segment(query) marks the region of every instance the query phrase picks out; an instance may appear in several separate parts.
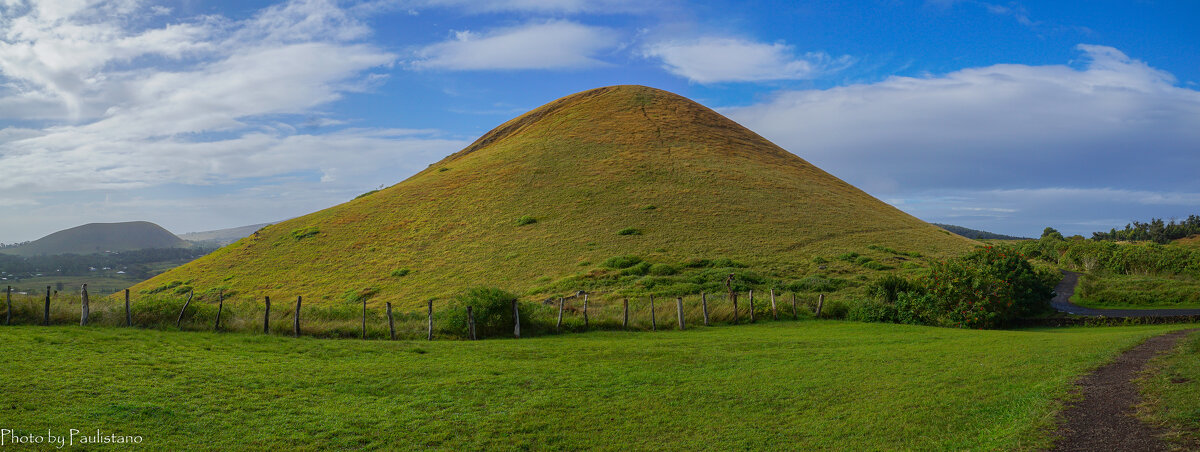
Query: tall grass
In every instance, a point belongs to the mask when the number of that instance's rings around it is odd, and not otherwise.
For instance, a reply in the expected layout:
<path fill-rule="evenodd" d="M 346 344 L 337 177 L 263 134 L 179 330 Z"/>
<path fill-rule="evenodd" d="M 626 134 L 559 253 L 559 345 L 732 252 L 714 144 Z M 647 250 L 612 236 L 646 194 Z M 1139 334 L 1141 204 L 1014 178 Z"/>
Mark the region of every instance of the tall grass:
<path fill-rule="evenodd" d="M 581 297 L 564 300 L 562 328 L 557 325 L 558 307 L 557 298 L 541 302 L 519 302 L 522 313 L 522 335 L 539 335 L 597 330 L 670 330 L 678 328 L 677 297 L 653 299 L 653 321 L 650 297 L 629 297 L 629 327 L 624 326 L 624 299 L 589 299 L 586 327 Z M 211 331 L 215 329 L 219 303 L 197 297 L 189 304 L 178 327 L 176 322 L 186 301 L 186 295 L 156 295 L 134 296 L 129 303 L 133 327 L 164 330 Z M 301 303 L 301 335 L 330 338 L 362 338 L 363 308 L 361 303 L 346 303 L 306 305 Z M 265 308 L 264 300 L 230 298 L 223 301 L 219 332 L 262 333 Z M 813 319 L 818 295 L 809 293 L 777 293 L 778 319 Z M 126 325 L 123 299 L 93 298 L 89 304 L 89 326 L 122 327 Z M 12 323 L 18 325 L 39 325 L 43 323 L 45 296 L 14 294 L 12 300 Z M 425 339 L 428 327 L 426 310 L 394 310 L 393 316 L 397 339 Z M 53 325 L 70 325 L 80 323 L 82 303 L 79 294 L 58 294 L 51 297 L 49 322 Z M 466 329 L 449 327 L 451 314 L 466 309 L 454 300 L 436 303 L 433 317 L 435 339 L 463 339 L 467 337 Z M 296 299 L 271 299 L 270 334 L 292 335 Z M 733 304 L 726 294 L 708 294 L 707 301 L 710 324 L 732 324 L 735 319 Z M 385 307 L 370 305 L 366 311 L 366 338 L 386 340 L 390 336 Z M 683 297 L 685 328 L 703 327 L 704 311 L 700 294 Z M 773 320 L 768 294 L 755 292 L 754 318 L 757 323 Z M 746 292 L 738 295 L 737 323 L 750 323 L 750 302 Z M 846 310 L 837 308 L 840 302 L 826 299 L 823 317 L 841 317 Z M 7 309 L 0 304 L 0 322 L 6 317 Z M 793 315 L 791 297 L 796 296 L 797 308 Z"/>

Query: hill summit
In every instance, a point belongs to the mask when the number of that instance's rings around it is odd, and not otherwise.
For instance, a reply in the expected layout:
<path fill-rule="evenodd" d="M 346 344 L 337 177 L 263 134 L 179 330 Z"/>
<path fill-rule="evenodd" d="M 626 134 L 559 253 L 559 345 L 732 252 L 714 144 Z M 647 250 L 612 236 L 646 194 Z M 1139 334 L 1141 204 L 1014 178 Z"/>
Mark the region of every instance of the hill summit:
<path fill-rule="evenodd" d="M 798 278 L 820 271 L 837 271 L 841 261 L 818 265 L 836 255 L 872 247 L 943 257 L 970 249 L 974 242 L 949 234 L 876 199 L 710 109 L 676 94 L 641 86 L 611 86 L 563 97 L 498 126 L 469 146 L 400 183 L 331 208 L 266 227 L 255 234 L 137 286 L 140 291 L 187 283 L 199 290 L 219 288 L 248 297 L 305 295 L 306 299 L 338 301 L 364 298 L 413 306 L 429 298 L 448 296 L 474 285 L 496 286 L 531 295 L 579 285 L 654 292 L 653 275 L 609 273 L 613 257 L 632 256 L 644 261 L 682 266 L 686 262 L 725 261 L 740 268 L 781 279 Z"/>
<path fill-rule="evenodd" d="M 97 253 L 127 251 L 154 248 L 185 248 L 191 245 L 155 223 L 143 221 L 114 223 L 91 223 L 59 231 L 39 239 L 16 247 L 0 249 L 0 253 L 26 256 L 72 254 L 84 255 Z"/>

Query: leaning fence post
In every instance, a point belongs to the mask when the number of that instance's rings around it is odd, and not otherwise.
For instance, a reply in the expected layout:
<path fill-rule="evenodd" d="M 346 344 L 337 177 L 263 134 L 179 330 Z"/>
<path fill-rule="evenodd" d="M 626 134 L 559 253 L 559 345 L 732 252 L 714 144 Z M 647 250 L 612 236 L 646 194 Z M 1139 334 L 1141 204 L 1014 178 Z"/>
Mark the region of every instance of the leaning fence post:
<path fill-rule="evenodd" d="M 395 340 L 395 332 L 394 321 L 391 303 L 386 301 L 386 313 L 388 321 L 389 329 L 389 334 L 390 340 Z"/>
<path fill-rule="evenodd" d="M 654 299 L 653 295 L 650 295 L 650 311 L 652 323 L 652 330 L 656 331 L 656 319 L 655 312 Z"/>
<path fill-rule="evenodd" d="M 220 290 L 218 296 L 219 303 L 218 306 L 218 311 L 214 325 L 214 331 L 219 331 L 220 327 L 221 317 L 223 309 L 223 290 Z"/>
<path fill-rule="evenodd" d="M 433 301 L 431 298 L 427 303 L 428 308 L 427 313 L 427 340 L 433 340 Z"/>
<path fill-rule="evenodd" d="M 755 322 L 754 294 L 754 289 L 749 289 L 749 319 L 751 323 Z"/>
<path fill-rule="evenodd" d="M 820 319 L 823 306 L 824 294 L 819 294 L 818 303 L 815 316 Z"/>
<path fill-rule="evenodd" d="M 707 302 L 707 293 L 702 293 L 702 301 L 703 321 L 705 326 L 709 326 L 709 316 Z"/>
<path fill-rule="evenodd" d="M 50 314 L 51 292 L 51 286 L 47 286 L 46 291 L 45 303 L 44 314 L 44 325 L 50 325 Z"/>
<path fill-rule="evenodd" d="M 132 323 L 130 305 L 130 289 L 125 289 L 124 294 L 125 303 L 126 325 L 127 327 L 131 327 Z"/>
<path fill-rule="evenodd" d="M 778 320 L 778 317 L 776 301 L 774 289 L 772 288 L 770 291 L 770 297 L 773 320 Z"/>
<path fill-rule="evenodd" d="M 797 302 L 796 298 L 796 294 L 794 291 L 792 294 L 792 307 L 793 315 L 794 319 L 798 319 Z"/>
<path fill-rule="evenodd" d="M 477 340 L 474 314 L 472 306 L 467 306 L 468 328 L 468 333 L 469 339 L 473 341 Z"/>
<path fill-rule="evenodd" d="M 265 306 L 263 328 L 263 334 L 269 334 L 270 332 L 269 326 L 270 322 L 270 300 L 269 296 L 265 296 Z"/>
<path fill-rule="evenodd" d="M 564 298 L 559 296 L 558 303 L 558 313 L 556 327 L 556 331 L 560 331 L 561 329 L 563 319 L 564 307 Z"/>
<path fill-rule="evenodd" d="M 628 297 L 623 300 L 623 328 L 628 328 L 629 324 L 629 306 Z"/>
<path fill-rule="evenodd" d="M 5 324 L 10 326 L 11 322 L 12 307 L 11 302 L 11 291 L 12 287 L 7 285 L 6 292 L 6 317 Z"/>
<path fill-rule="evenodd" d="M 296 305 L 294 313 L 294 337 L 300 337 L 300 314 L 301 308 L 302 296 L 298 296 L 296 301 Z"/>
<path fill-rule="evenodd" d="M 181 328 L 181 322 L 188 307 L 193 298 L 193 290 L 189 289 L 187 301 L 186 299 L 185 303 L 177 319 L 177 328 Z"/>
<path fill-rule="evenodd" d="M 514 299 L 512 303 L 513 304 L 514 318 L 514 337 L 519 340 L 520 337 L 520 320 L 519 313 L 518 300 Z"/>
<path fill-rule="evenodd" d="M 681 331 L 685 329 L 684 317 L 683 308 L 683 301 L 682 297 L 677 297 L 677 307 L 678 327 Z"/>
<path fill-rule="evenodd" d="M 589 325 L 588 310 L 588 300 L 589 294 L 584 293 L 583 306 L 583 310 L 584 330 L 588 329 Z"/>
<path fill-rule="evenodd" d="M 89 298 L 87 290 L 87 284 L 83 284 L 81 294 L 81 317 L 80 326 L 85 326 L 87 325 L 90 313 Z"/>

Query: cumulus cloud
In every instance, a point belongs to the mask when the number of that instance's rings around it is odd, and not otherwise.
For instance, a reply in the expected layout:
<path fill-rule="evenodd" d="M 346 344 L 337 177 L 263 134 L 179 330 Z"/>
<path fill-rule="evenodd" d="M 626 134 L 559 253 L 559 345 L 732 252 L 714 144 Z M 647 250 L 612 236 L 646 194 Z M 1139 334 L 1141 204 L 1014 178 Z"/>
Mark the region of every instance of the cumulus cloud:
<path fill-rule="evenodd" d="M 599 53 L 617 46 L 619 35 L 613 30 L 602 27 L 589 26 L 567 21 L 551 21 L 495 30 L 484 33 L 468 31 L 455 31 L 453 39 L 424 47 L 416 52 L 416 59 L 411 64 L 415 69 L 467 70 L 573 69 L 600 66 L 606 64 L 597 58 Z"/>
<path fill-rule="evenodd" d="M 820 52 L 811 52 L 797 55 L 792 46 L 777 42 L 769 44 L 734 38 L 716 37 L 706 37 L 700 39 L 676 41 L 664 41 L 647 45 L 642 52 L 643 57 L 661 60 L 664 68 L 671 73 L 701 84 L 728 82 L 747 82 L 792 79 L 809 79 L 845 68 L 854 61 L 850 56 L 844 56 L 835 58 Z"/>
<path fill-rule="evenodd" d="M 1200 160 L 1200 91 L 1176 86 L 1174 77 L 1107 46 L 1079 45 L 1083 57 L 1078 68 L 1064 65 L 1036 66 L 1008 64 L 966 69 L 938 76 L 889 78 L 880 82 L 817 90 L 784 91 L 759 104 L 724 110 L 728 115 L 795 153 L 878 196 L 891 199 L 931 198 L 921 192 L 936 189 L 943 194 L 982 189 L 1001 190 L 1071 187 L 1093 189 L 1115 186 L 1149 192 L 1200 193 L 1200 182 L 1194 174 Z M 1166 199 L 1180 199 L 1200 208 L 1194 197 L 1174 196 Z M 1153 198 L 1143 197 L 1130 203 L 1153 203 Z"/>

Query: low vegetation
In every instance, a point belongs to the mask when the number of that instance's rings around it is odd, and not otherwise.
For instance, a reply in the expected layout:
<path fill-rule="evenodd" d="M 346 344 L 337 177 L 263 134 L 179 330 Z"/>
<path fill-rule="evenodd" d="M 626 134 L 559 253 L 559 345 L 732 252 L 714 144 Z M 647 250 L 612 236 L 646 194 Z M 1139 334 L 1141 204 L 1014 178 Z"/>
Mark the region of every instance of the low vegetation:
<path fill-rule="evenodd" d="M 1194 450 L 1200 446 L 1200 376 L 1200 332 L 1194 332 L 1188 337 L 1181 341 L 1177 349 L 1170 354 L 1158 357 L 1151 362 L 1139 382 L 1140 387 L 1144 400 L 1139 408 L 1139 414 L 1142 419 L 1151 423 L 1165 427 L 1170 432 L 1165 439 L 1181 450 Z"/>
<path fill-rule="evenodd" d="M 651 334 L 600 332 L 542 339 L 467 341 L 327 341 L 258 335 L 162 332 L 139 329 L 19 326 L 5 327 L 5 378 L 17 386 L 0 393 L 8 427 L 20 433 L 77 428 L 144 437 L 146 448 L 167 450 L 222 449 L 302 450 L 317 449 L 644 449 L 1033 450 L 1047 447 L 1054 416 L 1075 378 L 1145 338 L 1176 328 L 1171 326 L 1061 329 L 1025 331 L 972 331 L 897 325 L 810 321 Z"/>

